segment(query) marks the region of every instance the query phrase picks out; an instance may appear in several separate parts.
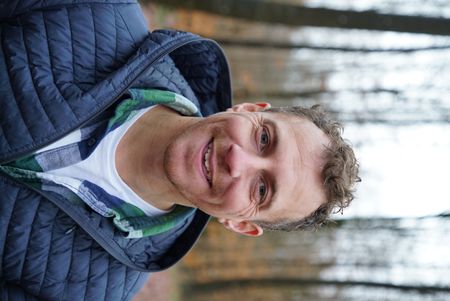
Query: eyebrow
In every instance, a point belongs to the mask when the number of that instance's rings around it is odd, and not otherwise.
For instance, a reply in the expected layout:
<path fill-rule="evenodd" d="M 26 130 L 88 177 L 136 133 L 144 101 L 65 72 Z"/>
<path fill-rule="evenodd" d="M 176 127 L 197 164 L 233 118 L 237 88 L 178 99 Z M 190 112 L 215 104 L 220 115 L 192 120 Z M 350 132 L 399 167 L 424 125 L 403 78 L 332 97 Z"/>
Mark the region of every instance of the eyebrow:
<path fill-rule="evenodd" d="M 265 118 L 264 123 L 269 125 L 272 130 L 272 134 L 270 152 L 272 155 L 276 152 L 279 147 L 279 138 L 278 140 L 280 130 L 277 124 L 271 120 Z M 271 208 L 273 204 L 276 199 L 278 190 L 279 183 L 278 183 L 276 178 L 271 173 L 270 178 L 271 196 L 266 208 L 265 209 L 267 210 Z"/>

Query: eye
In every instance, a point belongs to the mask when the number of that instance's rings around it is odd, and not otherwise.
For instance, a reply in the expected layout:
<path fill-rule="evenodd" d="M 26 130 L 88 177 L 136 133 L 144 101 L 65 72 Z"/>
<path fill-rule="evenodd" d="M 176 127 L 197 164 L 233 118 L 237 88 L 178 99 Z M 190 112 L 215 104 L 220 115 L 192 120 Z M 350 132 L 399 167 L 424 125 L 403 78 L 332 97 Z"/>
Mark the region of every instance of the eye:
<path fill-rule="evenodd" d="M 269 134 L 268 130 L 264 127 L 263 127 L 260 134 L 259 140 L 259 144 L 260 150 L 263 150 L 269 143 Z"/>
<path fill-rule="evenodd" d="M 265 182 L 262 180 L 261 179 L 258 183 L 257 191 L 259 200 L 261 204 L 263 202 L 266 196 L 267 192 L 267 188 Z"/>

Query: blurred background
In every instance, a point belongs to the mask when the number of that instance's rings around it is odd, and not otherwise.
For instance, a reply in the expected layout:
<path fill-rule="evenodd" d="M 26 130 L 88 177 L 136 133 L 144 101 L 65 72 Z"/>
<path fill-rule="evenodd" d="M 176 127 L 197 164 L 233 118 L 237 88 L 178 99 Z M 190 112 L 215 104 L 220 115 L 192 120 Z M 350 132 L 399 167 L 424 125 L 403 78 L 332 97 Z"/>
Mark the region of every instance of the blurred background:
<path fill-rule="evenodd" d="M 154 275 L 134 301 L 149 300 L 155 301 L 289 300 L 450 300 L 450 204 L 449 200 L 450 142 L 450 2 L 446 0 L 235 0 L 185 1 L 166 0 L 162 1 L 140 1 L 150 28 L 174 28 L 192 32 L 217 40 L 222 46 L 230 62 L 234 91 L 234 103 L 245 101 L 269 101 L 275 106 L 323 104 L 345 124 L 345 137 L 351 141 L 361 164 L 362 181 L 358 188 L 358 197 L 344 215 L 335 215 L 336 223 L 317 232 L 283 233 L 269 232 L 260 239 L 242 238 L 225 230 L 213 220 L 192 252 L 172 269 Z"/>

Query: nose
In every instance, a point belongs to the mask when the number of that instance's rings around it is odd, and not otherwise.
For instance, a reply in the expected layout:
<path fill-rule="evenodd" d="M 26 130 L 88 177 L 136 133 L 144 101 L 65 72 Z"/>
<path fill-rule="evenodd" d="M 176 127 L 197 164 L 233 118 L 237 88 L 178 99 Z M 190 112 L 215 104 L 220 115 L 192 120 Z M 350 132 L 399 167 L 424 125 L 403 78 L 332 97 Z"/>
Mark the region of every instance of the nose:
<path fill-rule="evenodd" d="M 257 154 L 247 151 L 240 146 L 236 144 L 231 144 L 226 154 L 225 159 L 225 164 L 228 169 L 229 175 L 233 178 L 239 178 L 245 173 L 264 168 L 267 164 L 266 159 L 262 158 Z"/>

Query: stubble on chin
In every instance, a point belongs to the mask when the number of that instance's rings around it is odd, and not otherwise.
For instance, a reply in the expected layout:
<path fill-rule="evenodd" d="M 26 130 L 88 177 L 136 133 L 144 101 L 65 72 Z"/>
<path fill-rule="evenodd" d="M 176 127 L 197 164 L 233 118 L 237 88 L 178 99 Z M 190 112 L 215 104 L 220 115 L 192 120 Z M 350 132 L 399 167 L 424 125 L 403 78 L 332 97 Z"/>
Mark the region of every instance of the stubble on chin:
<path fill-rule="evenodd" d="M 183 177 L 183 173 L 181 170 L 182 166 L 180 166 L 183 160 L 180 160 L 177 155 L 176 143 L 172 142 L 167 148 L 164 154 L 163 167 L 166 177 L 172 186 L 173 190 L 183 199 L 189 203 L 194 204 L 191 200 L 192 198 L 183 186 L 183 182 L 186 180 Z M 179 159 L 177 160 L 173 158 Z"/>

